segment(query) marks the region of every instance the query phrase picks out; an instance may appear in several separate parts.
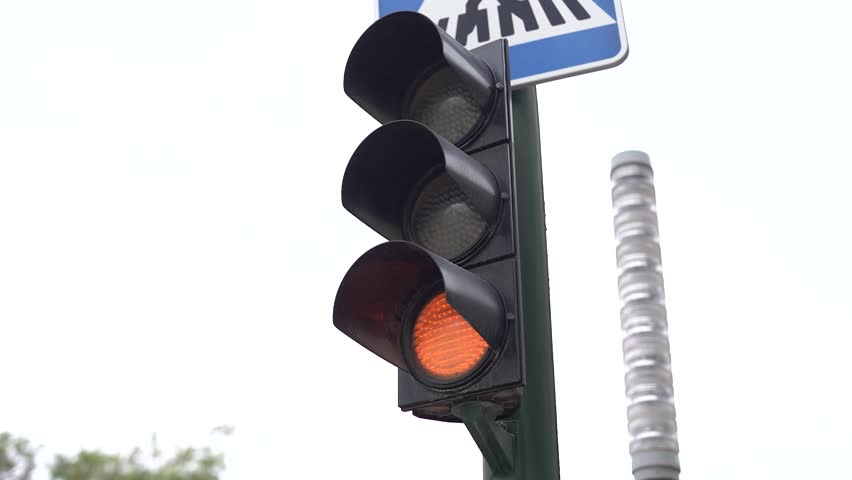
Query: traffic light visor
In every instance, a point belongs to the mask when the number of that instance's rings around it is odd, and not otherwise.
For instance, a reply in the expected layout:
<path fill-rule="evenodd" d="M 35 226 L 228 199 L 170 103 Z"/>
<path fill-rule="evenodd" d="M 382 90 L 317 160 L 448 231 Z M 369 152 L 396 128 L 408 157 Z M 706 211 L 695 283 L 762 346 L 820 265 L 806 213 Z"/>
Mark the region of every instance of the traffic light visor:
<path fill-rule="evenodd" d="M 442 385 L 467 376 L 479 367 L 488 353 L 501 347 L 506 331 L 506 310 L 501 296 L 493 285 L 474 274 L 410 242 L 397 241 L 382 244 L 368 251 L 352 265 L 341 283 L 335 300 L 333 318 L 336 327 L 357 342 L 380 357 L 431 385 Z"/>
<path fill-rule="evenodd" d="M 401 119 L 409 119 L 421 122 L 455 145 L 463 145 L 469 142 L 490 117 L 495 106 L 497 91 L 495 76 L 486 63 L 472 54 L 424 15 L 414 12 L 398 12 L 381 18 L 365 31 L 354 47 L 349 57 L 344 74 L 344 89 L 347 95 L 382 124 Z"/>
<path fill-rule="evenodd" d="M 494 174 L 485 166 L 424 126 L 416 122 L 401 120 L 380 127 L 363 141 L 353 155 L 345 172 L 342 187 L 342 203 L 352 214 L 389 240 L 410 240 L 448 259 L 459 260 L 476 251 L 476 247 L 482 244 L 498 221 L 501 208 L 501 191 Z"/>

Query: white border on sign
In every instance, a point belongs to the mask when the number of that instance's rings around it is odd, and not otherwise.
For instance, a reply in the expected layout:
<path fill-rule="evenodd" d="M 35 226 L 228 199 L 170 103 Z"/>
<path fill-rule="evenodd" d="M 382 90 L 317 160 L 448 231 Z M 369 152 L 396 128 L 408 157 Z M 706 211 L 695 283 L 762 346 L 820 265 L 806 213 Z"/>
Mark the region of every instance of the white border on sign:
<path fill-rule="evenodd" d="M 564 78 L 606 69 L 614 67 L 619 65 L 625 61 L 629 53 L 629 48 L 622 11 L 621 0 L 614 0 L 617 16 L 616 21 L 619 27 L 619 31 L 621 48 L 617 55 L 611 58 L 564 69 L 552 71 L 535 75 L 524 77 L 516 80 L 512 80 L 512 89 L 542 83 Z"/>

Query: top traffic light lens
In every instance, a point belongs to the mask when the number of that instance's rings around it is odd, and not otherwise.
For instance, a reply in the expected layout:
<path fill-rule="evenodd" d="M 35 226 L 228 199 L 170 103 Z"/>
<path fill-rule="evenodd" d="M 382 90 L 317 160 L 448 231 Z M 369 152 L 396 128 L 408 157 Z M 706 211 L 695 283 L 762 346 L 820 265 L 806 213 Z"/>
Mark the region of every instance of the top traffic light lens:
<path fill-rule="evenodd" d="M 464 317 L 447 302 L 446 293 L 442 292 L 430 300 L 420 312 L 414 324 L 412 336 L 412 345 L 417 362 L 426 374 L 439 381 L 451 381 L 466 376 L 480 365 L 485 357 L 488 349 L 488 344 L 464 318 Z"/>
<path fill-rule="evenodd" d="M 404 116 L 425 125 L 454 144 L 462 144 L 476 132 L 477 128 L 482 122 L 482 112 L 474 97 L 455 72 L 447 66 L 436 70 L 417 86 L 411 100 L 408 114 Z"/>
<path fill-rule="evenodd" d="M 443 172 L 428 183 L 418 195 L 411 212 L 411 240 L 448 259 L 456 259 L 471 251 L 485 234 L 489 224 L 482 218 L 465 194 L 448 174 Z"/>

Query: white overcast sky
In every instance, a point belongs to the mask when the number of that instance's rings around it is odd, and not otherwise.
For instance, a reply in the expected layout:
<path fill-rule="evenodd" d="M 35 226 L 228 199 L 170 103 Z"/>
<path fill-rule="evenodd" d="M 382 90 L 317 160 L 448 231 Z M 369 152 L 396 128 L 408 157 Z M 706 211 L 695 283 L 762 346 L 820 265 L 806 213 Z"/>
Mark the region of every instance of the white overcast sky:
<path fill-rule="evenodd" d="M 350 153 L 377 124 L 342 93 L 342 73 L 350 47 L 375 16 L 372 1 L 4 0 L 0 7 L 0 427 L 44 445 L 42 460 L 84 447 L 124 451 L 157 433 L 164 444 L 201 444 L 216 424 L 235 424 L 235 436 L 215 442 L 227 455 L 227 480 L 265 478 L 473 479 L 481 476 L 480 456 L 464 427 L 414 419 L 396 408 L 396 372 L 334 329 L 330 313 L 338 283 L 353 260 L 382 239 L 340 206 L 340 181 Z M 608 177 L 610 157 L 626 148 L 647 150 L 656 170 L 683 467 L 688 479 L 847 478 L 852 445 L 852 279 L 851 28 L 852 9 L 846 1 L 624 1 L 631 56 L 618 68 L 539 86 L 547 214 L 561 464 L 563 478 L 630 478 Z"/>

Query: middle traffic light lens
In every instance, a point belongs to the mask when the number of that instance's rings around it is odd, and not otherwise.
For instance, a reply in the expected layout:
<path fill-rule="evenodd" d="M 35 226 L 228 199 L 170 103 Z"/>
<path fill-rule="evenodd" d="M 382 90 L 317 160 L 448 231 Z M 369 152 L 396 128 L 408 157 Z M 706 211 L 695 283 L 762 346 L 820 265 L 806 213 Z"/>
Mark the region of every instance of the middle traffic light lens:
<path fill-rule="evenodd" d="M 430 300 L 420 312 L 414 324 L 412 343 L 416 359 L 425 372 L 436 379 L 444 381 L 457 379 L 471 372 L 481 363 L 487 352 L 488 344 L 470 324 L 447 302 L 446 293 L 441 293 Z"/>
<path fill-rule="evenodd" d="M 409 118 L 425 125 L 452 143 L 458 145 L 468 138 L 474 131 L 479 124 L 482 113 L 474 97 L 453 70 L 446 66 L 437 70 L 420 83 L 414 92 L 409 107 Z"/>
<path fill-rule="evenodd" d="M 477 212 L 465 194 L 451 177 L 444 172 L 433 179 L 422 189 L 414 203 L 411 215 L 411 230 L 415 242 L 445 258 L 452 260 L 464 255 L 476 245 L 486 231 L 487 223 Z"/>

